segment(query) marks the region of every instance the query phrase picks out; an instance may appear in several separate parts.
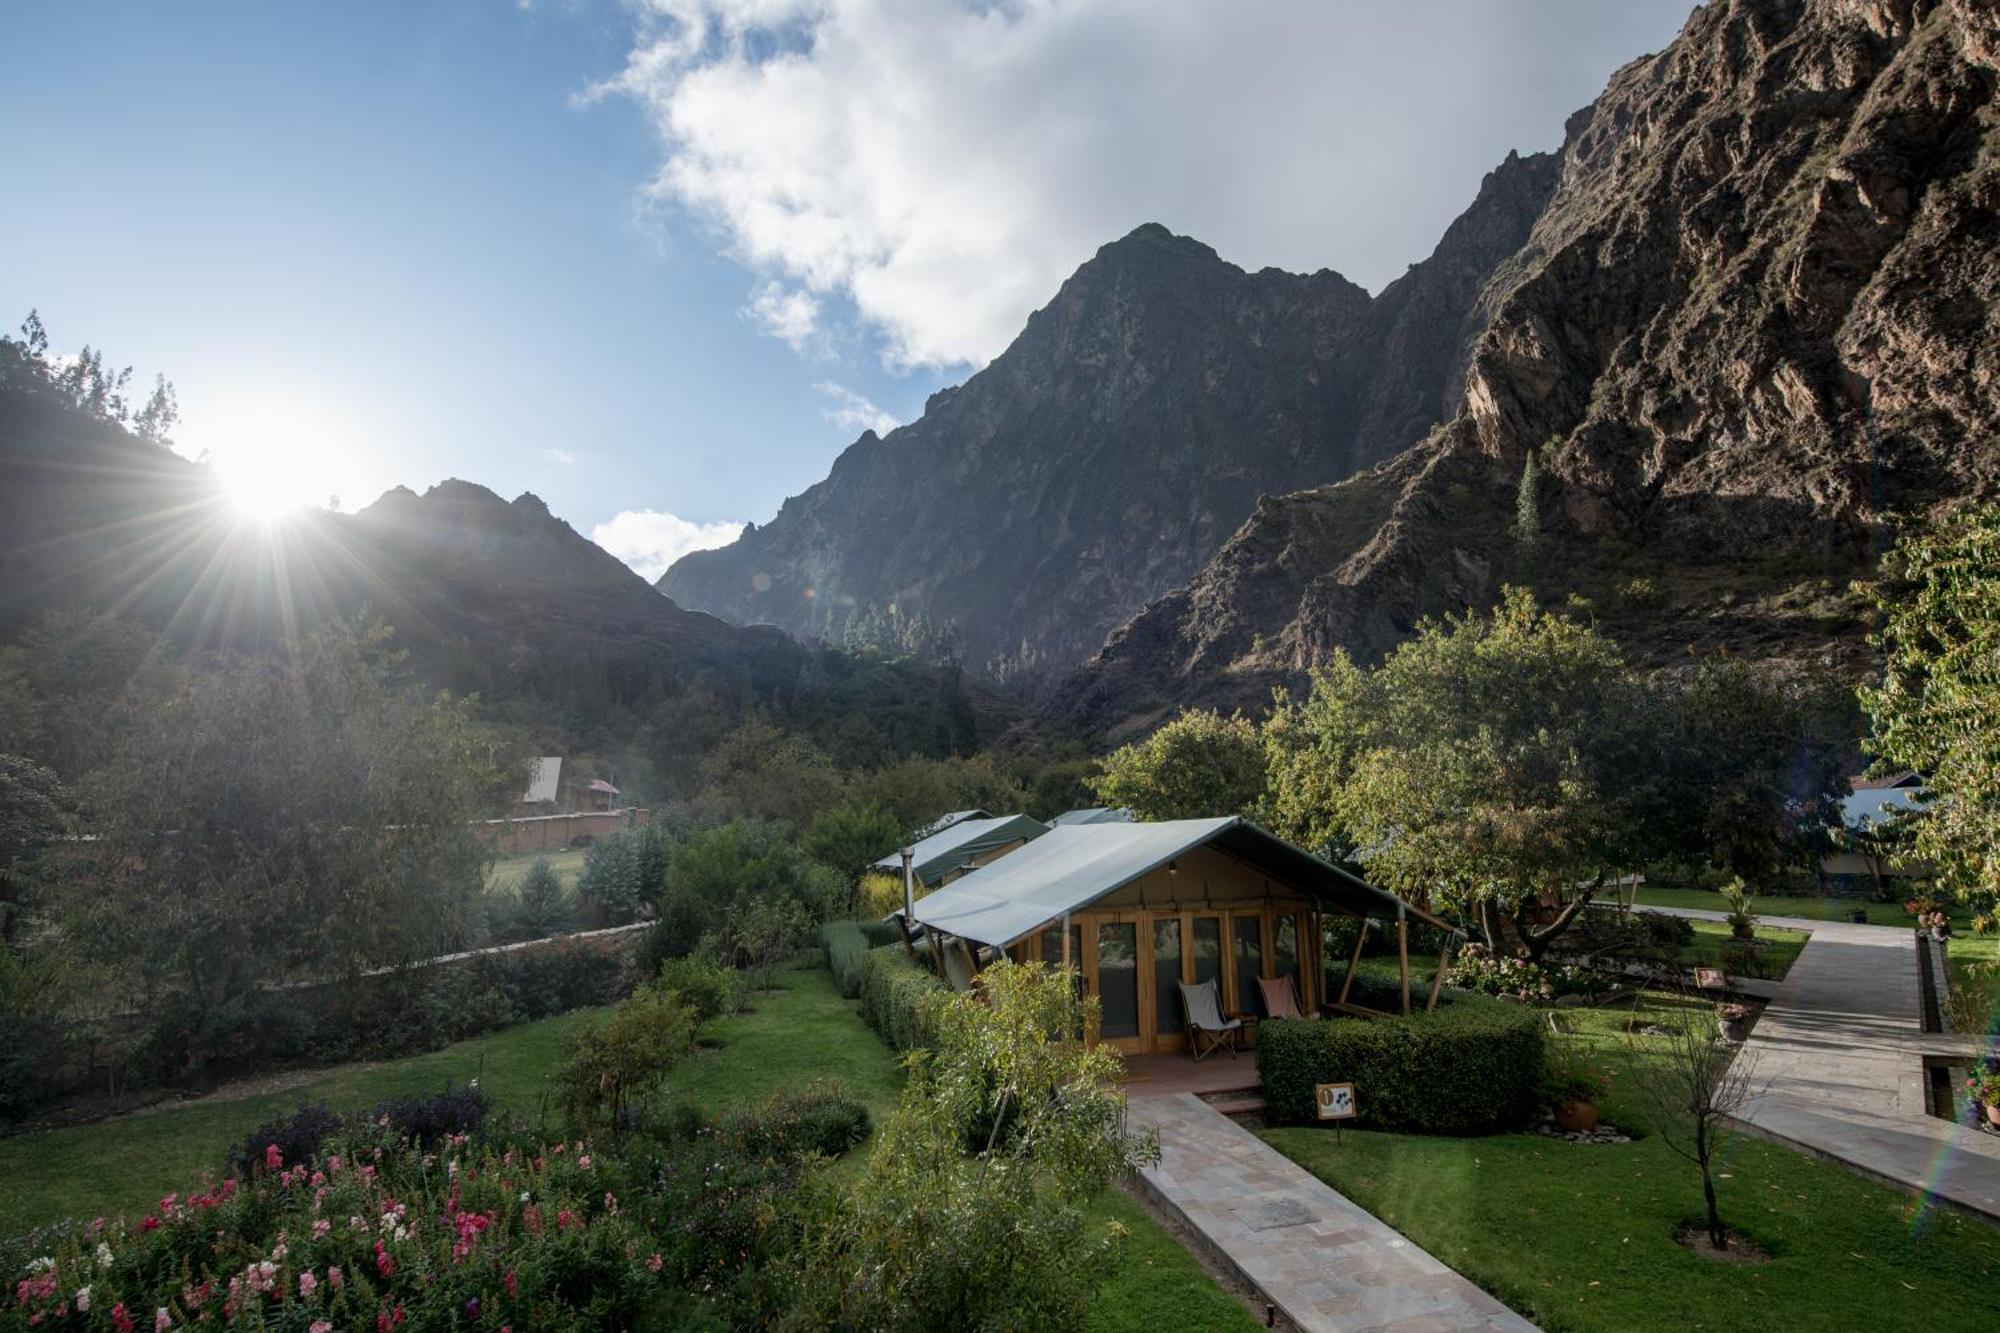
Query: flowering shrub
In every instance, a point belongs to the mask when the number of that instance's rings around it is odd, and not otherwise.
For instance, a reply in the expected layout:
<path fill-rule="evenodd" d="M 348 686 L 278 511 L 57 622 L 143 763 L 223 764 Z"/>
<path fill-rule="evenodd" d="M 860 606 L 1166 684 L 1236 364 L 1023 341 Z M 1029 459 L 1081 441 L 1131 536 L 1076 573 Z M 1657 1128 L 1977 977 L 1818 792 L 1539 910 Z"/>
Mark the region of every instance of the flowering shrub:
<path fill-rule="evenodd" d="M 1979 1105 L 1986 1106 L 2000 1105 L 2000 1069 L 1985 1069 L 1968 1076 L 1965 1081 L 1968 1098 Z"/>
<path fill-rule="evenodd" d="M 477 1148 L 459 1134 L 428 1151 L 408 1140 L 336 1143 L 325 1155 L 288 1163 L 275 1143 L 249 1179 L 170 1195 L 136 1223 L 98 1221 L 71 1229 L 12 1279 L 0 1329 L 85 1327 L 164 1330 L 189 1326 L 330 1330 L 589 1329 L 630 1325 L 641 1310 L 669 1295 L 672 1283 L 647 1233 L 619 1206 L 623 1179 L 611 1163 L 594 1162 L 587 1143 Z"/>
<path fill-rule="evenodd" d="M 1609 983 L 1604 973 L 1577 963 L 1548 968 L 1523 958 L 1497 955 L 1477 943 L 1469 943 L 1454 957 L 1444 979 L 1447 985 L 1488 995 L 1517 997 L 1532 1002 L 1547 1002 L 1568 994 L 1590 995 L 1605 989 Z"/>

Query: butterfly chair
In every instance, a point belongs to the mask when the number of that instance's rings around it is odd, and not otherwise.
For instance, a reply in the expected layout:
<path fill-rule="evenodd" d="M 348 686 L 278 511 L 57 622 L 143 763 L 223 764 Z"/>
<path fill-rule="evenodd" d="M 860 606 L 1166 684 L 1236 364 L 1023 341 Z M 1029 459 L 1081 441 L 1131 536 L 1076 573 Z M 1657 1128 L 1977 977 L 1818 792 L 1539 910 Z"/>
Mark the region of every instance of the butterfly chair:
<path fill-rule="evenodd" d="M 1212 979 L 1198 984 L 1179 983 L 1193 1056 L 1198 1061 L 1220 1048 L 1227 1048 L 1233 1059 L 1237 1053 L 1237 1039 L 1243 1025 L 1239 1018 L 1224 1018 L 1221 1010 L 1217 983 Z"/>
<path fill-rule="evenodd" d="M 1303 1013 L 1299 1005 L 1293 976 L 1289 974 L 1281 977 L 1257 979 L 1266 1016 L 1273 1019 L 1317 1017 Z"/>

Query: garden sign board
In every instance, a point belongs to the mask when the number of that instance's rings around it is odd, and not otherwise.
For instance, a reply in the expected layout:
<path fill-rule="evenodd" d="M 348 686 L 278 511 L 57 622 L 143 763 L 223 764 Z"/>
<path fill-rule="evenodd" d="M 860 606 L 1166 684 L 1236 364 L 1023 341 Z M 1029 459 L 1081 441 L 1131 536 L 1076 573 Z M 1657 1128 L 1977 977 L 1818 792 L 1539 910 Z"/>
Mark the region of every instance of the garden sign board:
<path fill-rule="evenodd" d="M 1317 1119 L 1324 1121 L 1340 1121 L 1354 1118 L 1357 1113 L 1353 1083 L 1316 1083 L 1316 1099 Z"/>
<path fill-rule="evenodd" d="M 1706 989 L 1728 989 L 1728 979 L 1724 969 L 1709 967 L 1699 967 L 1695 969 L 1697 986 Z"/>

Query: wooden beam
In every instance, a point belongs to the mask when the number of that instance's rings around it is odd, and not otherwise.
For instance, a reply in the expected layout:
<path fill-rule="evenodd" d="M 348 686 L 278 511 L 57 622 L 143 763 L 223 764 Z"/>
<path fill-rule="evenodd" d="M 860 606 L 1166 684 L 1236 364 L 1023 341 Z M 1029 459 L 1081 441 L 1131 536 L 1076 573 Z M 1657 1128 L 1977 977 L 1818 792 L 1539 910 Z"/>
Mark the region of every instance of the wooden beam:
<path fill-rule="evenodd" d="M 1339 1008 L 1346 1008 L 1352 983 L 1364 945 L 1368 925 L 1366 917 L 1357 917 L 1357 936 L 1353 952 L 1350 958 L 1338 999 L 1334 1005 Z"/>
<path fill-rule="evenodd" d="M 1447 936 L 1440 948 L 1438 963 L 1433 977 L 1425 1012 L 1434 1011 L 1437 1007 L 1442 981 L 1452 949 L 1452 938 Z"/>
<path fill-rule="evenodd" d="M 1411 989 L 1409 959 L 1407 908 L 1399 904 L 1397 923 L 1402 997 L 1402 1013 L 1407 1016 L 1411 1011 Z"/>

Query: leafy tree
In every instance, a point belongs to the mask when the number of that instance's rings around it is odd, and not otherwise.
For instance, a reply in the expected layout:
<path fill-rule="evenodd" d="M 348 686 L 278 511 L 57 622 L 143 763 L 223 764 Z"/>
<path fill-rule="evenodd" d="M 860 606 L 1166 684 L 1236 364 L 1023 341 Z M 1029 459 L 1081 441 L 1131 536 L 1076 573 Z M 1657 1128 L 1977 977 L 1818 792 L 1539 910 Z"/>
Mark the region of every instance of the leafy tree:
<path fill-rule="evenodd" d="M 1927 778 L 1927 797 L 1909 820 L 1911 852 L 1936 866 L 1938 887 L 1975 907 L 1990 911 L 2000 893 L 2000 673 L 1993 664 L 2000 659 L 2000 505 L 1973 508 L 1907 535 L 1884 561 L 1877 597 L 1883 618 L 1879 641 L 1886 657 L 1881 682 L 1860 695 L 1873 723 L 1868 745 L 1881 767 L 1916 770 Z"/>
<path fill-rule="evenodd" d="M 1264 801 L 1267 787 L 1266 754 L 1254 725 L 1240 714 L 1225 717 L 1210 710 L 1190 710 L 1179 715 L 1144 740 L 1122 748 L 1103 759 L 1103 772 L 1089 784 L 1103 804 L 1128 808 L 1141 820 L 1165 820 L 1256 813 Z"/>
<path fill-rule="evenodd" d="M 821 812 L 812 819 L 800 841 L 801 849 L 813 859 L 838 871 L 849 880 L 857 879 L 872 862 L 894 850 L 903 838 L 903 827 L 896 817 L 879 807 L 844 804 Z"/>
<path fill-rule="evenodd" d="M 781 820 L 797 828 L 805 828 L 817 813 L 841 803 L 845 794 L 844 777 L 825 753 L 807 739 L 783 731 L 769 723 L 752 720 L 728 735 L 699 763 L 700 792 L 694 803 L 697 813 L 709 819 Z"/>
<path fill-rule="evenodd" d="M 579 896 L 595 905 L 605 925 L 627 924 L 637 918 L 644 900 L 642 888 L 638 840 L 629 834 L 618 834 L 599 839 L 588 848 L 578 882 Z"/>
<path fill-rule="evenodd" d="M 175 674 L 130 710 L 109 747 L 107 762 L 78 781 L 80 817 L 94 836 L 65 848 L 54 903 L 64 936 L 86 957 L 113 967 L 136 1008 L 154 1017 L 167 1072 L 200 1078 L 227 1013 L 266 983 L 310 976 L 354 976 L 367 967 L 412 961 L 464 943 L 481 890 L 486 855 L 470 824 L 516 773 L 465 702 L 396 683 L 400 667 L 385 628 L 337 624 L 307 637 L 290 653 L 228 658 Z"/>
<path fill-rule="evenodd" d="M 1660 799 L 1651 775 L 1661 740 L 1658 712 L 1612 644 L 1564 617 L 1539 613 L 1526 590 L 1508 589 L 1494 613 L 1429 622 L 1372 671 L 1341 660 L 1315 675 L 1309 700 L 1284 710 L 1279 733 L 1287 827 L 1321 838 L 1345 838 L 1366 860 L 1368 874 L 1405 894 L 1473 914 L 1493 947 L 1510 949 L 1509 927 L 1535 958 L 1570 924 L 1613 870 L 1649 860 Z M 1538 919 L 1542 902 L 1562 905 L 1545 924 Z"/>
<path fill-rule="evenodd" d="M 1154 1143 L 1125 1133 L 1123 1095 L 1116 1090 L 1118 1058 L 1104 1046 L 1090 1047 L 1070 1035 L 1096 1026 L 1096 1000 L 1079 1000 L 1067 976 L 1041 967 L 1001 962 L 980 974 L 979 995 L 937 994 L 930 1016 L 931 1049 L 913 1052 L 902 1099 L 874 1148 L 858 1186 L 818 1186 L 816 1216 L 794 1251 L 795 1326 L 886 1329 L 1079 1328 L 1100 1282 L 1116 1267 L 1124 1232 L 1090 1217 L 1091 1205 L 1107 1186 L 1157 1154 Z"/>
<path fill-rule="evenodd" d="M 937 758 L 916 755 L 906 756 L 854 777 L 851 797 L 859 803 L 876 805 L 890 813 L 904 832 L 923 826 L 948 811 L 979 808 L 998 814 L 1016 813 L 1028 807 L 1029 795 L 1023 784 L 990 753 L 963 757 Z"/>

